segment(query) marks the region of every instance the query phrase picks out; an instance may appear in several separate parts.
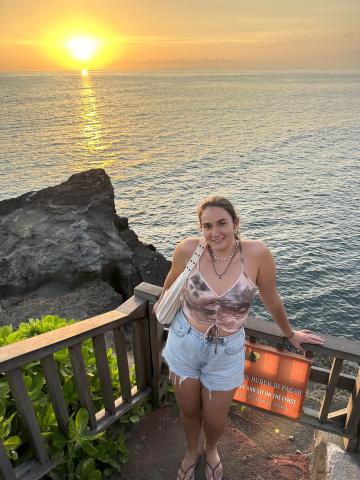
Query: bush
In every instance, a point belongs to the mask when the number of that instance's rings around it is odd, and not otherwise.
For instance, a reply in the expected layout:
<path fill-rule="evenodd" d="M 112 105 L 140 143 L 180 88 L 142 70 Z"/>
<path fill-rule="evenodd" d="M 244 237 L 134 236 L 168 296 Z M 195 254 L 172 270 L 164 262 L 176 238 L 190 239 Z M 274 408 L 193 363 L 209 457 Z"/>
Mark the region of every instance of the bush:
<path fill-rule="evenodd" d="M 60 433 L 53 408 L 49 399 L 46 385 L 40 362 L 31 362 L 22 368 L 25 383 L 44 440 L 51 459 L 57 463 L 57 467 L 46 476 L 55 480 L 65 479 L 72 480 L 97 480 L 110 475 L 115 471 L 121 471 L 121 464 L 127 461 L 128 454 L 123 431 L 114 438 L 105 432 L 92 436 L 87 435 L 88 413 L 85 408 L 80 408 L 79 398 L 76 389 L 68 350 L 64 349 L 54 353 L 54 358 L 57 363 L 65 400 L 70 415 L 70 419 L 67 438 Z M 32 454 L 12 397 L 4 374 L 0 374 L 0 436 L 8 456 L 15 466 L 31 458 Z M 74 320 L 66 320 L 54 315 L 47 315 L 39 319 L 31 319 L 26 323 L 21 323 L 18 329 L 13 331 L 11 326 L 0 327 L 0 347 L 74 323 Z M 104 408 L 99 380 L 97 376 L 96 363 L 92 342 L 90 338 L 81 345 L 91 392 L 96 410 Z M 107 355 L 112 385 L 116 399 L 121 396 L 117 364 L 111 348 L 108 348 Z M 135 406 L 134 408 L 119 419 L 122 424 L 130 424 L 138 422 L 142 416 L 150 410 L 150 403 Z M 130 370 L 131 386 L 136 384 L 134 365 Z"/>

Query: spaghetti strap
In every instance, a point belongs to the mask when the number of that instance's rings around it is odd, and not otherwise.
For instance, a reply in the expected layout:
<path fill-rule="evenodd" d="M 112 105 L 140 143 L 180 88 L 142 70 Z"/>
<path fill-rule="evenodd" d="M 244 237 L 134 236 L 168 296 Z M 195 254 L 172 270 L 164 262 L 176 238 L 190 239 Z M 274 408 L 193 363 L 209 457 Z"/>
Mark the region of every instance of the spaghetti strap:
<path fill-rule="evenodd" d="M 246 275 L 244 271 L 244 260 L 243 249 L 241 244 L 241 240 L 239 240 L 239 250 L 240 254 L 241 268 L 241 272 L 242 272 Z"/>

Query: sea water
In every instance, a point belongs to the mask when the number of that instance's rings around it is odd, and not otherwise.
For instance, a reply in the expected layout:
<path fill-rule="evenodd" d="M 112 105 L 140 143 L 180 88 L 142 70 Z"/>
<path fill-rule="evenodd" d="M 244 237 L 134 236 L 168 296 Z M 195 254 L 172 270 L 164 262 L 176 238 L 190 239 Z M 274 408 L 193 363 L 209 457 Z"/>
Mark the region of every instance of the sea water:
<path fill-rule="evenodd" d="M 329 71 L 287 71 L 225 72 L 181 71 L 124 73 L 91 73 L 86 77 L 79 74 L 0 74 L 1 103 L 0 108 L 0 200 L 43 188 L 66 180 L 71 174 L 93 168 L 104 168 L 113 182 L 117 214 L 129 217 L 130 225 L 144 242 L 154 244 L 169 259 L 176 243 L 187 235 L 198 235 L 195 206 L 205 196 L 213 192 L 229 197 L 237 207 L 241 218 L 242 237 L 263 239 L 273 253 L 277 266 L 278 286 L 293 326 L 360 339 L 360 221 L 359 148 L 360 128 L 359 71 L 333 70 Z M 257 301 L 253 312 L 264 318 L 269 317 Z"/>

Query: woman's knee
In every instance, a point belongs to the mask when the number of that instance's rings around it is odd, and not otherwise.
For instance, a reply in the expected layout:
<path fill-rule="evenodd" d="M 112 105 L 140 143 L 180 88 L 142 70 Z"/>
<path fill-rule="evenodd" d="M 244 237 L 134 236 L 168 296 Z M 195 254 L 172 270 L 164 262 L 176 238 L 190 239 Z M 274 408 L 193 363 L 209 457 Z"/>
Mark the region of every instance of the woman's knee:
<path fill-rule="evenodd" d="M 227 417 L 228 416 L 223 416 L 204 414 L 203 421 L 204 421 L 204 425 L 205 429 L 207 427 L 215 430 L 219 430 L 224 429 Z"/>

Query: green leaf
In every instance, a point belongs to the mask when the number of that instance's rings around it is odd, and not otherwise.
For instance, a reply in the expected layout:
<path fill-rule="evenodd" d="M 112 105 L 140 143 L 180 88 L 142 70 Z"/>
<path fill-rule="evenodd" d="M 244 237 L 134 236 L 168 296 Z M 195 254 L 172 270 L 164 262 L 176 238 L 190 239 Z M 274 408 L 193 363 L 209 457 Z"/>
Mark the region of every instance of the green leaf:
<path fill-rule="evenodd" d="M 80 436 L 84 434 L 87 428 L 88 423 L 89 419 L 89 415 L 87 409 L 83 407 L 81 408 L 80 408 L 76 415 L 75 419 L 75 423 L 76 431 L 77 435 Z"/>
<path fill-rule="evenodd" d="M 18 454 L 15 450 L 11 450 L 9 453 L 9 456 L 10 460 L 17 461 L 18 459 Z"/>
<path fill-rule="evenodd" d="M 20 437 L 16 436 L 11 436 L 13 437 L 8 437 L 3 443 L 4 447 L 9 450 L 14 450 L 20 446 L 21 445 L 21 441 Z"/>
<path fill-rule="evenodd" d="M 57 431 L 53 433 L 52 438 L 52 442 L 54 446 L 58 449 L 63 449 L 68 442 L 68 440 L 64 435 Z"/>
<path fill-rule="evenodd" d="M 74 418 L 70 418 L 68 426 L 69 434 L 69 438 L 71 439 L 75 439 L 77 438 L 77 434 L 74 420 L 72 419 Z"/>
<path fill-rule="evenodd" d="M 86 453 L 90 456 L 96 458 L 98 454 L 98 452 L 97 448 L 93 445 L 92 445 L 91 441 L 85 439 L 81 439 L 79 442 L 80 446 L 84 451 Z"/>
<path fill-rule="evenodd" d="M 0 399 L 0 422 L 2 421 L 5 415 L 6 411 L 6 405 L 4 401 Z"/>
<path fill-rule="evenodd" d="M 10 392 L 10 389 L 7 382 L 5 381 L 1 381 L 0 384 L 0 398 L 4 400 L 7 398 Z"/>
<path fill-rule="evenodd" d="M 79 465 L 79 470 L 81 479 L 84 480 L 88 480 L 89 475 L 96 469 L 95 464 L 95 460 L 94 458 L 90 458 L 88 459 L 82 460 Z"/>
<path fill-rule="evenodd" d="M 16 342 L 24 338 L 22 333 L 17 331 L 12 333 L 6 337 L 6 342 L 7 344 L 11 344 Z"/>
<path fill-rule="evenodd" d="M 102 475 L 100 471 L 98 470 L 94 470 L 94 471 L 90 473 L 86 480 L 102 480 Z"/>
<path fill-rule="evenodd" d="M 7 418 L 0 423 L 0 439 L 4 440 L 3 441 L 10 435 L 11 429 L 11 424 L 13 419 L 16 414 L 16 412 L 14 412 L 11 416 Z"/>
<path fill-rule="evenodd" d="M 140 419 L 139 415 L 131 415 L 129 418 L 130 422 L 133 423 L 137 423 L 141 420 Z"/>

